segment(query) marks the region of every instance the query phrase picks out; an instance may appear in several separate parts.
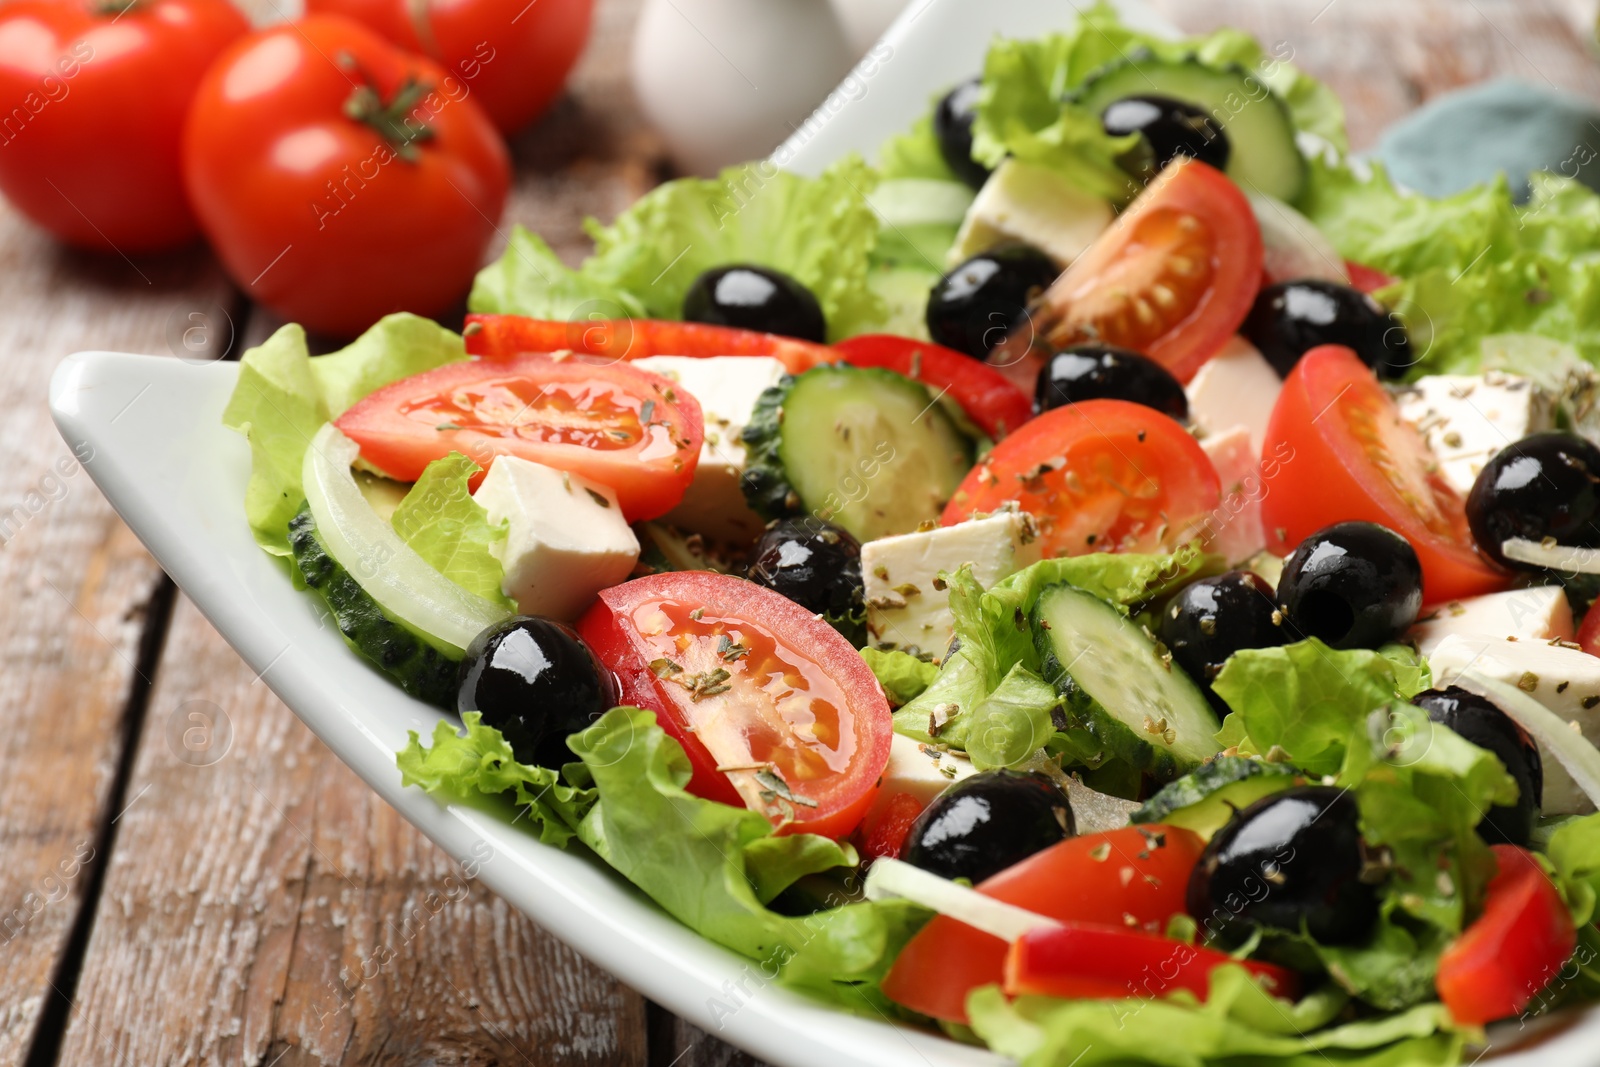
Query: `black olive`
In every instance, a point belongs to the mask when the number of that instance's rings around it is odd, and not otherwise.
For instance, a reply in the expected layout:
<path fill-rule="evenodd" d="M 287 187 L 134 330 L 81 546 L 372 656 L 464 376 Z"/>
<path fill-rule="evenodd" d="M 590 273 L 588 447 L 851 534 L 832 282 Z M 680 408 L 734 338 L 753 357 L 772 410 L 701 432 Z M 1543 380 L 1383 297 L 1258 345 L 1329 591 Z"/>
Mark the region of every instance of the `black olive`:
<path fill-rule="evenodd" d="M 989 169 L 972 158 L 972 127 L 981 87 L 981 79 L 974 77 L 955 86 L 939 102 L 933 115 L 933 128 L 941 155 L 946 163 L 960 180 L 974 189 L 981 187 L 989 177 Z"/>
<path fill-rule="evenodd" d="M 481 711 L 483 723 L 501 731 L 519 762 L 554 768 L 576 760 L 564 742 L 569 735 L 581 731 L 617 702 L 616 683 L 575 631 L 560 622 L 538 616 L 516 616 L 485 629 L 470 644 L 460 669 L 457 703 L 458 712 Z"/>
<path fill-rule="evenodd" d="M 825 342 L 826 326 L 824 315 L 814 294 L 793 277 L 778 271 L 754 265 L 736 264 L 705 271 L 692 283 L 684 298 L 683 317 L 686 321 L 697 322 L 782 335 L 820 343 Z"/>
<path fill-rule="evenodd" d="M 1162 614 L 1161 639 L 1178 665 L 1205 689 L 1214 704 L 1221 704 L 1209 686 L 1229 656 L 1243 649 L 1276 647 L 1289 640 L 1271 585 L 1250 571 L 1232 571 L 1223 575 L 1193 582 L 1172 599 Z"/>
<path fill-rule="evenodd" d="M 1552 537 L 1557 544 L 1572 547 L 1600 547 L 1600 498 L 1595 486 L 1600 477 L 1600 448 L 1574 433 L 1551 431 L 1532 434 L 1502 449 L 1484 466 L 1467 497 L 1466 514 L 1479 550 L 1509 568 L 1537 569 L 1531 565 L 1507 559 L 1502 552 L 1502 542 L 1515 537 L 1539 542 Z"/>
<path fill-rule="evenodd" d="M 931 338 L 937 343 L 983 360 L 1025 314 L 1032 298 L 1054 281 L 1061 271 L 1044 252 L 1026 245 L 1005 245 L 974 256 L 944 275 L 930 292 L 925 318 Z"/>
<path fill-rule="evenodd" d="M 1292 638 L 1316 637 L 1335 649 L 1375 648 L 1400 636 L 1415 620 L 1422 602 L 1422 570 L 1415 550 L 1404 537 L 1376 523 L 1352 521 L 1330 525 L 1303 540 L 1286 561 L 1278 583 L 1277 597 Z"/>
<path fill-rule="evenodd" d="M 1351 287 L 1323 279 L 1300 279 L 1270 285 L 1262 289 L 1239 332 L 1255 345 L 1281 376 L 1287 376 L 1304 353 L 1322 344 L 1346 345 L 1380 377 L 1396 378 L 1402 375 L 1414 362 L 1408 335 L 1402 324 L 1371 297 Z"/>
<path fill-rule="evenodd" d="M 947 878 L 968 878 L 975 884 L 1074 834 L 1074 819 L 1069 800 L 1053 780 L 1044 774 L 1000 769 L 972 775 L 942 792 L 911 826 L 902 856 L 906 862 Z"/>
<path fill-rule="evenodd" d="M 864 609 L 860 543 L 849 532 L 812 516 L 801 516 L 776 521 L 767 527 L 752 550 L 746 572 L 747 579 L 778 592 L 813 613 L 836 617 L 859 615 Z"/>
<path fill-rule="evenodd" d="M 1366 861 L 1354 795 L 1344 789 L 1316 786 L 1294 788 L 1265 797 L 1238 812 L 1209 841 L 1187 884 L 1187 909 L 1206 931 L 1232 939 L 1245 937 L 1257 926 L 1307 933 L 1325 946 L 1361 942 L 1378 915 L 1377 888 L 1363 879 Z"/>
<path fill-rule="evenodd" d="M 1102 112 L 1101 121 L 1106 134 L 1118 137 L 1133 133 L 1142 134 L 1147 149 L 1130 169 L 1137 176 L 1147 181 L 1174 159 L 1185 156 L 1210 165 L 1219 170 L 1225 170 L 1230 156 L 1230 144 L 1220 125 L 1205 111 L 1185 102 L 1158 95 L 1136 95 L 1114 101 Z"/>
<path fill-rule="evenodd" d="M 1126 400 L 1152 408 L 1180 421 L 1188 420 L 1188 405 L 1183 386 L 1172 374 L 1154 360 L 1131 350 L 1103 344 L 1080 344 L 1064 349 L 1051 356 L 1036 383 L 1036 407 L 1040 412 L 1084 400 L 1102 398 Z"/>
<path fill-rule="evenodd" d="M 1495 754 L 1516 781 L 1519 795 L 1515 805 L 1493 805 L 1478 826 L 1478 832 L 1487 843 L 1527 846 L 1542 802 L 1543 772 L 1541 758 L 1537 748 L 1519 726 L 1487 699 L 1461 688 L 1452 686 L 1444 690 L 1429 690 L 1417 695 L 1412 702 L 1427 711 L 1430 719 L 1449 728 L 1466 740 Z"/>

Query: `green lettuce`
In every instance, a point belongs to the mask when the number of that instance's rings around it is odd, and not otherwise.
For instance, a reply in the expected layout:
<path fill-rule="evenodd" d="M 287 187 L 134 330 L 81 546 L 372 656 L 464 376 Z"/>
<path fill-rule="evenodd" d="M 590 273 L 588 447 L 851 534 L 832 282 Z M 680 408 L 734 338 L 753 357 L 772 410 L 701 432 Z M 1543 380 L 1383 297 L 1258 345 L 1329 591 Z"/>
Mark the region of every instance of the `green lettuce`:
<path fill-rule="evenodd" d="M 816 178 L 802 178 L 762 161 L 729 168 L 713 179 L 684 178 L 665 183 L 643 196 L 607 227 L 590 218 L 585 224 L 596 250 L 576 271 L 567 268 L 540 238 L 519 229 L 502 258 L 479 273 L 468 302 L 474 312 L 519 314 L 548 318 L 644 316 L 665 319 L 681 319 L 684 296 L 695 279 L 708 269 L 733 263 L 755 263 L 783 271 L 807 286 L 818 297 L 832 340 L 877 327 L 887 315 L 883 301 L 868 285 L 868 257 L 879 237 L 879 220 L 866 200 L 876 184 L 877 174 L 854 156 L 841 161 Z"/>
<path fill-rule="evenodd" d="M 860 653 L 884 690 L 892 707 L 898 707 L 910 702 L 922 693 L 939 673 L 938 666 L 903 651 L 863 648 Z"/>
<path fill-rule="evenodd" d="M 928 916 L 906 902 L 848 903 L 849 883 L 840 884 L 836 905 L 803 917 L 783 915 L 766 906 L 779 894 L 807 876 L 854 867 L 858 858 L 850 845 L 807 834 L 776 835 L 766 817 L 752 811 L 694 797 L 684 790 L 692 771 L 682 747 L 657 725 L 653 712 L 617 707 L 567 742 L 580 761 L 565 766 L 561 773 L 517 763 L 502 736 L 468 712 L 465 735 L 441 721 L 429 749 L 413 734 L 397 759 L 405 780 L 445 800 L 475 800 L 512 790 L 545 840 L 561 845 L 573 835 L 680 921 L 710 940 L 752 959 L 751 981 L 779 980 L 856 1011 L 890 1010 L 876 987 L 897 952 Z M 736 1011 L 739 1001 L 713 1002 L 713 1011 Z"/>
<path fill-rule="evenodd" d="M 342 351 L 312 358 L 302 326 L 284 325 L 262 344 L 247 351 L 241 361 L 238 382 L 223 415 L 224 424 L 248 437 L 253 465 L 246 493 L 246 514 L 257 543 L 271 555 L 290 556 L 286 529 L 306 496 L 300 487 L 304 453 L 316 431 L 374 390 L 402 378 L 467 358 L 460 336 L 430 321 L 405 312 L 385 317 Z"/>
<path fill-rule="evenodd" d="M 1342 162 L 1314 159 L 1301 208 L 1329 236 L 1342 256 L 1401 279 L 1376 295 L 1405 323 L 1417 362 L 1411 373 L 1475 373 L 1483 367 L 1483 339 L 1499 334 L 1524 332 L 1567 343 L 1591 363 L 1600 363 L 1600 322 L 1590 309 L 1600 305 L 1600 196 L 1575 181 L 1546 172 L 1532 174 L 1532 199 L 1519 206 L 1505 178 L 1440 199 L 1399 192 L 1378 163 L 1363 173 Z"/>
<path fill-rule="evenodd" d="M 471 498 L 469 480 L 483 469 L 462 453 L 454 452 L 429 464 L 392 516 L 391 523 L 399 537 L 440 573 L 473 594 L 514 610 L 515 604 L 501 591 L 505 572 L 492 547 L 506 539 L 508 522 L 491 526 L 484 508 Z"/>
<path fill-rule="evenodd" d="M 884 180 L 906 179 L 928 179 L 951 182 L 959 180 L 944 160 L 933 128 L 931 115 L 925 115 L 916 121 L 908 131 L 892 137 L 881 146 L 875 165 Z M 935 97 L 929 108 L 936 106 L 940 97 Z"/>

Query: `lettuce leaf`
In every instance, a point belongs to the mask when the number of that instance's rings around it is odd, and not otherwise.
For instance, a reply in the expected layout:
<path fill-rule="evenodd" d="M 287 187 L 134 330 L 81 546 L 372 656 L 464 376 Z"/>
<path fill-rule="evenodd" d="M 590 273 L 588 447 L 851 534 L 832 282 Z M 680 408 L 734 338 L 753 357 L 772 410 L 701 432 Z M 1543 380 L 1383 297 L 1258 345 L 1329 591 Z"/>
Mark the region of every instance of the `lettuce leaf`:
<path fill-rule="evenodd" d="M 252 471 L 246 494 L 246 514 L 257 543 L 271 555 L 290 556 L 286 530 L 304 498 L 300 477 L 305 451 L 318 428 L 373 391 L 398 379 L 467 358 L 460 336 L 431 321 L 408 313 L 386 316 L 343 350 L 317 358 L 310 355 L 303 327 L 287 324 L 242 357 L 238 382 L 223 415 L 223 424 L 247 436 L 252 452 Z"/>
<path fill-rule="evenodd" d="M 693 281 L 706 270 L 734 263 L 761 264 L 792 275 L 816 295 L 827 321 L 830 340 L 873 329 L 887 317 L 883 301 L 868 285 L 868 258 L 879 236 L 879 220 L 866 201 L 878 178 L 859 158 L 848 157 L 813 179 L 787 173 L 764 161 L 729 168 L 713 179 L 683 178 L 663 184 L 639 199 L 607 227 L 590 218 L 585 225 L 596 251 L 575 271 L 567 268 L 540 238 L 519 230 L 502 258 L 479 273 L 468 303 L 474 312 L 522 314 L 550 318 L 642 316 L 681 319 L 683 298 Z"/>
<path fill-rule="evenodd" d="M 902 706 L 921 694 L 939 673 L 939 667 L 903 651 L 863 648 L 860 653 L 884 690 L 892 707 Z"/>
<path fill-rule="evenodd" d="M 933 127 L 931 114 L 919 118 L 907 132 L 892 137 L 881 146 L 876 163 L 880 175 L 884 180 L 904 179 L 930 179 L 951 182 L 959 180 L 943 158 Z M 943 94 L 930 103 L 930 109 L 936 107 Z"/>
<path fill-rule="evenodd" d="M 469 480 L 482 469 L 462 453 L 453 452 L 429 465 L 396 509 L 390 523 L 403 541 L 439 572 L 471 593 L 513 610 L 517 606 L 501 591 L 505 572 L 492 547 L 505 539 L 510 523 L 503 521 L 495 527 L 489 524 L 486 510 L 474 501 L 469 490 Z"/>

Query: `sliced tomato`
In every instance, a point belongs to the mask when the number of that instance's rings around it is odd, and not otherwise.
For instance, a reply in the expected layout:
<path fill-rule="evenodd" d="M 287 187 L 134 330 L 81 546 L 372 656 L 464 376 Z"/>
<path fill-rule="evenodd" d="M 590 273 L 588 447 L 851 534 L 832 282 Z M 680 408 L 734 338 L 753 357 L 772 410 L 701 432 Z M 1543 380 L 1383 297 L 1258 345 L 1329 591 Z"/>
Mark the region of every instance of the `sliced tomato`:
<path fill-rule="evenodd" d="M 1421 435 L 1401 417 L 1393 400 L 1351 349 L 1329 345 L 1306 352 L 1288 376 L 1270 418 L 1263 455 L 1288 456 L 1260 502 L 1269 549 L 1286 555 L 1304 538 L 1333 522 L 1363 520 L 1383 524 L 1404 536 L 1416 550 L 1423 569 L 1425 603 L 1438 603 L 1507 588 L 1510 580 L 1477 552 L 1467 523 L 1463 501 L 1439 474 L 1438 464 Z"/>
<path fill-rule="evenodd" d="M 1397 279 L 1381 271 L 1347 260 L 1345 265 L 1351 286 L 1364 293 L 1371 293 L 1397 283 Z"/>
<path fill-rule="evenodd" d="M 789 372 L 797 375 L 819 364 L 839 362 L 841 356 L 830 347 L 783 336 L 714 325 L 661 320 L 619 319 L 568 321 L 536 320 L 519 315 L 468 315 L 464 333 L 467 351 L 477 356 L 498 357 L 566 351 L 618 361 L 628 361 L 658 355 L 697 357 L 740 355 L 767 356 L 781 361 Z"/>
<path fill-rule="evenodd" d="M 924 809 L 924 805 L 914 796 L 902 792 L 888 798 L 886 803 L 876 806 L 861 825 L 859 835 L 861 855 L 868 860 L 883 858 L 898 859 L 912 825 Z"/>
<path fill-rule="evenodd" d="M 1458 1023 L 1479 1025 L 1519 1013 L 1531 1003 L 1563 966 L 1575 949 L 1577 931 L 1559 891 L 1532 853 L 1513 845 L 1497 845 L 1492 847 L 1500 868 L 1489 885 L 1483 912 L 1441 956 L 1435 981 L 1441 999 Z"/>
<path fill-rule="evenodd" d="M 1029 348 L 1059 349 L 1077 343 L 1099 341 L 1145 353 L 1186 383 L 1236 332 L 1251 308 L 1263 274 L 1263 246 L 1260 230 L 1249 201 L 1233 182 L 1209 165 L 1182 156 L 1167 166 L 1100 237 L 1046 291 L 1032 321 L 1037 338 L 1023 338 Z M 1018 345 L 1010 339 L 990 361 L 1009 361 Z"/>
<path fill-rule="evenodd" d="M 981 893 L 1059 921 L 1095 923 L 1159 933 L 1171 917 L 1184 912 L 1187 883 L 1205 843 L 1189 830 L 1158 826 L 1132 826 L 1113 831 L 1069 838 L 991 877 L 976 887 Z M 937 1019 L 966 1023 L 965 1001 L 971 989 L 1003 981 L 1008 946 L 1004 941 L 947 916 L 936 916 L 911 940 L 896 959 L 882 985 L 883 992 L 899 1004 Z"/>
<path fill-rule="evenodd" d="M 684 746 L 694 772 L 687 789 L 695 795 L 760 811 L 784 832 L 805 832 L 840 837 L 854 829 L 873 802 L 891 747 L 892 721 L 887 701 L 865 661 L 831 626 L 784 596 L 740 578 L 708 572 L 670 572 L 637 579 L 605 591 L 577 624 L 578 632 L 620 681 L 622 703 L 656 711 L 660 725 Z"/>
<path fill-rule="evenodd" d="M 849 338 L 833 346 L 847 362 L 857 366 L 885 368 L 922 382 L 942 394 L 948 394 L 989 437 L 998 442 L 1034 416 L 1032 399 L 997 370 L 965 354 L 928 342 L 887 334 L 868 334 Z"/>
<path fill-rule="evenodd" d="M 1034 994 L 1072 999 L 1105 998 L 1154 998 L 1185 989 L 1203 1002 L 1208 998 L 1211 973 L 1224 964 L 1237 963 L 1258 978 L 1268 993 L 1293 1000 L 1299 989 L 1299 976 L 1287 968 L 1255 960 L 1235 960 L 1225 953 L 1123 926 L 1068 922 L 1058 927 L 1038 927 L 1011 944 L 1005 963 L 1004 990 L 1010 996 Z"/>
<path fill-rule="evenodd" d="M 1014 501 L 1036 520 L 1044 556 L 1072 556 L 1097 551 L 1169 552 L 1199 531 L 1220 502 L 1220 481 L 1214 466 L 1194 438 L 1176 421 L 1146 406 L 1119 400 L 1095 399 L 1059 407 L 1034 418 L 998 445 L 966 477 L 941 516 L 947 526 Z"/>
<path fill-rule="evenodd" d="M 453 364 L 397 381 L 367 396 L 335 421 L 340 430 L 360 446 L 363 460 L 399 481 L 416 481 L 428 464 L 455 450 L 487 469 L 498 455 L 512 455 L 576 474 L 613 489 L 629 522 L 659 517 L 677 505 L 693 478 L 704 434 L 699 402 L 665 378 L 626 366 L 600 366 L 536 355 L 499 360 L 478 360 Z"/>
<path fill-rule="evenodd" d="M 1586 612 L 1579 628 L 1577 636 L 1577 641 L 1584 651 L 1592 655 L 1600 656 L 1600 600 L 1597 600 Z"/>

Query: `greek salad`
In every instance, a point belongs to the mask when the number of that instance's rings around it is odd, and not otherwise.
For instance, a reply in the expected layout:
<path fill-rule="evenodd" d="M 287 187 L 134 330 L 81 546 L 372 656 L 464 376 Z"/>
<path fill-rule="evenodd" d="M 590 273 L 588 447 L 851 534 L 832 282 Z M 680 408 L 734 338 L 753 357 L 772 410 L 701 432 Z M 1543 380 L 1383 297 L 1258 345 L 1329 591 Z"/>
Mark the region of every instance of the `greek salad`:
<path fill-rule="evenodd" d="M 224 422 L 248 436 L 254 462 L 244 507 L 253 533 L 373 668 L 450 716 L 396 755 L 405 781 L 441 799 L 495 805 L 555 847 L 579 840 L 679 920 L 794 988 L 850 1011 L 926 1026 L 1033 1064 L 1459 1064 L 1488 1042 L 1485 1026 L 1600 1000 L 1600 814 L 1600 490 L 1600 197 L 1563 177 L 1536 173 L 1525 204 L 1501 180 L 1439 201 L 1409 194 L 1347 154 L 1340 105 L 1327 88 L 1235 30 L 1177 41 L 1144 35 L 1101 6 L 1052 37 L 994 41 L 983 66 L 877 154 L 804 179 L 767 162 L 661 185 L 593 235 L 594 254 L 574 269 L 525 229 L 477 280 L 462 334 L 409 314 L 387 316 L 346 349 L 314 358 L 293 324 L 245 355 Z"/>

